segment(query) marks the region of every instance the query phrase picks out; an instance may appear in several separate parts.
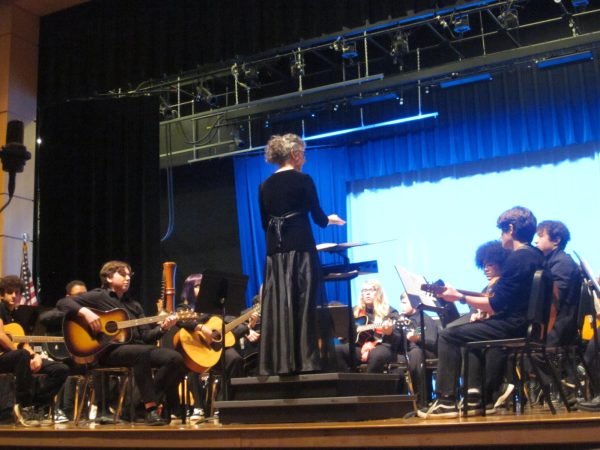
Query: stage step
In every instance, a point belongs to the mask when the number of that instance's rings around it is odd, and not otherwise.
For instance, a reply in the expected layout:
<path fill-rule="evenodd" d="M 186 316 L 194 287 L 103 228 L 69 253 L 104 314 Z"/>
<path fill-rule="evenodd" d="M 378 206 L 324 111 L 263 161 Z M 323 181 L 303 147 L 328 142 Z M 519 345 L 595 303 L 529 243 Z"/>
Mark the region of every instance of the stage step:
<path fill-rule="evenodd" d="M 350 421 L 401 417 L 414 409 L 414 397 L 409 395 L 399 395 L 399 376 L 395 374 L 337 373 L 319 373 L 302 375 L 236 378 L 232 379 L 229 392 L 229 400 L 215 402 L 215 407 L 219 412 L 220 423 L 282 423 L 328 421 Z"/>
<path fill-rule="evenodd" d="M 229 400 L 253 400 L 276 399 L 303 398 L 339 397 L 354 396 L 393 395 L 401 393 L 400 389 L 403 385 L 398 374 L 348 373 L 319 373 L 302 375 L 257 377 L 235 378 L 231 380 L 229 395 Z"/>
<path fill-rule="evenodd" d="M 407 413 L 413 411 L 413 403 L 414 397 L 409 395 L 384 395 L 382 396 L 361 396 L 259 400 L 225 401 L 215 402 L 215 406 L 219 413 L 219 422 L 223 424 L 257 424 L 280 423 L 333 422 L 372 420 L 404 417 Z"/>

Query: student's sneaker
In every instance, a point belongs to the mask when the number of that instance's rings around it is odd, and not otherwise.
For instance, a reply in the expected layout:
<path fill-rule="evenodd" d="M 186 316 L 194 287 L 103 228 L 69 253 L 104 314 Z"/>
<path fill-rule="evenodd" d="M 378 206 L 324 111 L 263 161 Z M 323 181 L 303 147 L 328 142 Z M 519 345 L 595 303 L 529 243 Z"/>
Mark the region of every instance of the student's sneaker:
<path fill-rule="evenodd" d="M 592 412 L 596 412 L 600 411 L 600 395 L 599 395 L 588 401 L 580 401 L 577 406 L 579 410 Z"/>
<path fill-rule="evenodd" d="M 204 416 L 204 410 L 201 408 L 194 408 L 189 418 L 193 421 L 202 419 Z"/>
<path fill-rule="evenodd" d="M 481 404 L 481 395 L 479 389 L 473 388 L 469 388 L 467 395 L 467 417 L 482 415 L 483 410 Z M 459 410 L 462 416 L 463 412 L 463 400 L 461 400 L 459 404 Z M 494 410 L 492 414 L 496 412 Z"/>
<path fill-rule="evenodd" d="M 456 418 L 460 415 L 455 402 L 450 400 L 441 400 L 437 399 L 429 408 L 424 408 L 417 411 L 417 416 L 425 419 L 446 418 L 450 419 L 452 418 Z"/>
<path fill-rule="evenodd" d="M 69 419 L 64 411 L 58 408 L 56 408 L 54 412 L 54 423 L 58 424 L 63 423 L 69 422 L 70 419 Z"/>

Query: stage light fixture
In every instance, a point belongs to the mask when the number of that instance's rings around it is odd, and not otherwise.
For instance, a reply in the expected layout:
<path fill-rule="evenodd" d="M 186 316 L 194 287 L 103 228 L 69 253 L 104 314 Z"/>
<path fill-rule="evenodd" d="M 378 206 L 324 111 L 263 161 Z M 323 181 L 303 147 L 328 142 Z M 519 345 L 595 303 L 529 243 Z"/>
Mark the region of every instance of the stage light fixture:
<path fill-rule="evenodd" d="M 410 52 L 408 38 L 403 32 L 398 32 L 392 39 L 390 51 L 390 56 L 392 56 L 394 64 L 402 66 L 404 56 Z"/>
<path fill-rule="evenodd" d="M 338 37 L 331 46 L 331 48 L 341 53 L 342 58 L 348 60 L 352 60 L 358 57 L 358 53 L 356 43 L 355 41 L 349 41 L 351 42 L 346 41 L 340 37 Z"/>
<path fill-rule="evenodd" d="M 290 69 L 291 76 L 296 78 L 301 77 L 305 75 L 305 66 L 304 57 L 300 50 L 293 52 L 293 59 L 291 64 Z"/>
<path fill-rule="evenodd" d="M 544 69 L 566 64 L 584 61 L 588 61 L 593 59 L 593 55 L 591 51 L 586 51 L 584 52 L 576 53 L 558 57 L 536 61 L 536 64 L 539 69 Z"/>
<path fill-rule="evenodd" d="M 498 16 L 498 20 L 503 27 L 503 28 L 508 29 L 519 28 L 519 20 L 517 10 L 507 9 Z"/>
<path fill-rule="evenodd" d="M 469 14 L 457 14 L 452 19 L 452 24 L 454 33 L 463 34 L 469 32 L 471 29 L 469 21 Z"/>
<path fill-rule="evenodd" d="M 216 96 L 207 88 L 204 85 L 200 84 L 196 86 L 196 92 L 194 100 L 198 103 L 204 103 L 213 108 L 218 107 L 218 100 Z"/>
<path fill-rule="evenodd" d="M 440 88 L 448 88 L 457 86 L 461 85 L 474 83 L 482 81 L 489 81 L 493 79 L 492 75 L 489 73 L 484 73 L 476 75 L 458 78 L 453 79 L 448 81 L 444 81 L 440 83 Z"/>
<path fill-rule="evenodd" d="M 259 73 L 257 69 L 253 66 L 246 64 L 242 64 L 242 70 L 244 75 L 244 79 L 247 85 L 252 86 L 250 87 L 255 87 L 259 85 Z"/>

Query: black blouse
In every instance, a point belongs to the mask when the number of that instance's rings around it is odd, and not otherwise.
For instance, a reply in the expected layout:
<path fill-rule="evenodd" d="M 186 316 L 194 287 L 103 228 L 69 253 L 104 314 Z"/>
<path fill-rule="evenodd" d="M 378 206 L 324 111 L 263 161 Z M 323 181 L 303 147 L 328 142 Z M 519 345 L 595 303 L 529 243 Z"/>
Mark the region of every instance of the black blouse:
<path fill-rule="evenodd" d="M 273 174 L 259 186 L 259 198 L 262 226 L 266 232 L 267 248 L 267 255 L 295 250 L 299 251 L 315 251 L 315 243 L 308 217 L 309 211 L 314 222 L 322 228 L 326 227 L 328 223 L 328 218 L 321 208 L 314 183 L 310 176 L 295 170 L 284 170 Z M 294 216 L 284 219 L 281 229 L 281 242 L 272 223 L 272 217 L 280 217 L 293 214 Z"/>

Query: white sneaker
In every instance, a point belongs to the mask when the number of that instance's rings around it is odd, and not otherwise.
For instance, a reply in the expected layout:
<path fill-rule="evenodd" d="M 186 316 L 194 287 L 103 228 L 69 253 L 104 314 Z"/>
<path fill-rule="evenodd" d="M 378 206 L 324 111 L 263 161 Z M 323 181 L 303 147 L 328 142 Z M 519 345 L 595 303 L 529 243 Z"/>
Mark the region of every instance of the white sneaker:
<path fill-rule="evenodd" d="M 201 408 L 194 408 L 190 417 L 190 420 L 198 420 L 204 417 L 204 410 Z"/>
<path fill-rule="evenodd" d="M 97 405 L 91 405 L 89 411 L 88 419 L 92 421 L 96 419 L 97 415 L 97 409 L 98 411 Z"/>

